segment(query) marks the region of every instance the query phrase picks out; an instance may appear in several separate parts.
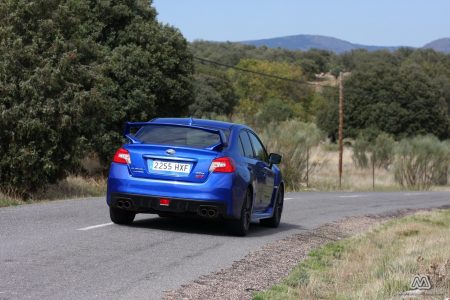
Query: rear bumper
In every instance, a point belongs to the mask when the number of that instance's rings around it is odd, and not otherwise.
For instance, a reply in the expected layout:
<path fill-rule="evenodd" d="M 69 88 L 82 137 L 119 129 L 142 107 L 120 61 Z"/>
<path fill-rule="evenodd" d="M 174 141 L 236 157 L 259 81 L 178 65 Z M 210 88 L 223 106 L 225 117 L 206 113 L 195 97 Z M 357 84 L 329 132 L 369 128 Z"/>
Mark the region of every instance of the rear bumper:
<path fill-rule="evenodd" d="M 169 205 L 160 205 L 160 197 L 140 195 L 117 193 L 110 194 L 111 199 L 109 205 L 112 207 L 120 207 L 121 202 L 128 201 L 131 205 L 126 209 L 138 213 L 174 214 L 198 216 L 202 216 L 202 210 L 214 210 L 215 213 L 214 217 L 227 217 L 225 203 L 221 203 L 216 201 L 201 201 L 188 199 L 170 198 L 165 198 L 170 200 Z M 212 217 L 205 213 L 204 217 Z"/>
<path fill-rule="evenodd" d="M 229 218 L 238 217 L 238 215 L 234 216 L 237 209 L 232 209 L 241 207 L 240 201 L 233 201 L 233 199 L 240 199 L 233 187 L 234 174 L 211 174 L 205 182 L 201 183 L 194 183 L 178 181 L 156 180 L 144 178 L 139 178 L 131 176 L 126 165 L 112 163 L 108 179 L 107 200 L 108 206 L 117 207 L 117 202 L 119 198 L 127 199 L 131 201 L 133 211 L 147 213 L 165 213 L 190 214 L 197 213 L 200 206 L 209 206 L 217 208 L 218 213 L 224 217 Z M 172 201 L 168 207 L 159 205 L 159 198 L 167 198 Z"/>

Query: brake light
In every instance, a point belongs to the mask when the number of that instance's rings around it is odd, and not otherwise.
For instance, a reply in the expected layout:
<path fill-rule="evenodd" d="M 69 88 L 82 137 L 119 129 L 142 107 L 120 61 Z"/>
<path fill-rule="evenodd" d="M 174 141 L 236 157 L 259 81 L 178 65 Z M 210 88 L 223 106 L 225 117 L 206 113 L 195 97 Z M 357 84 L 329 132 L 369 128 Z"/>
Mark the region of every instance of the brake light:
<path fill-rule="evenodd" d="M 170 200 L 166 198 L 160 198 L 160 205 L 163 206 L 169 206 L 170 204 Z"/>
<path fill-rule="evenodd" d="M 210 172 L 221 173 L 231 173 L 235 171 L 234 163 L 232 159 L 228 157 L 221 157 L 213 160 L 209 169 Z"/>
<path fill-rule="evenodd" d="M 113 162 L 123 164 L 130 164 L 131 162 L 130 154 L 129 153 L 126 149 L 122 148 L 118 149 L 114 156 L 113 161 Z"/>

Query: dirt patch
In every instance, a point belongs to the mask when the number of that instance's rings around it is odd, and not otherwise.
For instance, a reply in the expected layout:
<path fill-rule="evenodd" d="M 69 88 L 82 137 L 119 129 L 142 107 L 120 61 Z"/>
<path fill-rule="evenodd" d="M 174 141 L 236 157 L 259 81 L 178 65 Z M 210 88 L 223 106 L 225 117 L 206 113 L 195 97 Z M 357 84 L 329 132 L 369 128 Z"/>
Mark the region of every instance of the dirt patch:
<path fill-rule="evenodd" d="M 288 275 L 292 269 L 305 259 L 310 251 L 322 245 L 366 231 L 374 226 L 394 218 L 412 214 L 419 210 L 402 210 L 394 213 L 379 215 L 371 215 L 360 217 L 351 217 L 333 223 L 327 224 L 312 230 L 293 235 L 266 245 L 259 250 L 250 253 L 242 259 L 235 262 L 229 267 L 208 275 L 202 276 L 196 280 L 187 284 L 176 290 L 166 292 L 163 298 L 168 299 L 251 299 L 253 291 L 261 291 L 269 288 Z"/>

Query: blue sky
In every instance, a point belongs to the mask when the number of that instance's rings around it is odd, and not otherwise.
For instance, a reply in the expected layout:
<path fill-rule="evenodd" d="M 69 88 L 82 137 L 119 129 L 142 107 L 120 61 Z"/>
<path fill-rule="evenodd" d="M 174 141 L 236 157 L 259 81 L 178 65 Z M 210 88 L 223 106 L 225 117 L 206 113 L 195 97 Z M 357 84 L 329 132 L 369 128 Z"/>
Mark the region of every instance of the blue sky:
<path fill-rule="evenodd" d="M 450 0 L 310 0 L 192 0 L 154 0 L 153 5 L 159 13 L 158 20 L 172 25 L 178 28 L 189 41 L 198 39 L 220 41 L 239 41 L 299 34 L 315 34 L 331 36 L 362 44 L 393 46 L 399 45 L 412 46 L 422 46 L 426 43 L 441 37 L 450 37 Z"/>

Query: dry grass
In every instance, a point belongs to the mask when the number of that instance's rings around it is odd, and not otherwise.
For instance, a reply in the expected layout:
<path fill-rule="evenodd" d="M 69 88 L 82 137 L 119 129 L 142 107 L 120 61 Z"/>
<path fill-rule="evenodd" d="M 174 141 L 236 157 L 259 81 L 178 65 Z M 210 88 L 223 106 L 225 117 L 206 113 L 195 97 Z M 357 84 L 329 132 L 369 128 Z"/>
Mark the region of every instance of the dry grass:
<path fill-rule="evenodd" d="M 54 200 L 75 198 L 88 197 L 101 196 L 106 193 L 106 179 L 102 178 L 87 178 L 79 176 L 70 176 L 56 184 L 48 186 L 45 190 L 37 192 L 29 200 L 25 201 L 21 200 L 20 198 L 8 196 L 0 193 L 0 207 L 18 205 L 22 204 L 48 200 Z"/>
<path fill-rule="evenodd" d="M 309 258 L 300 264 L 283 283 L 275 286 L 269 291 L 256 294 L 254 299 L 404 299 L 403 292 L 410 290 L 410 284 L 414 274 L 429 275 L 433 288 L 426 294 L 435 294 L 436 298 L 427 295 L 427 299 L 443 299 L 444 295 L 450 296 L 450 209 L 430 212 L 422 212 L 415 215 L 391 221 L 359 236 L 332 243 L 310 253 Z"/>
<path fill-rule="evenodd" d="M 13 206 L 24 204 L 25 202 L 17 198 L 11 197 L 0 193 L 0 207 Z"/>
<path fill-rule="evenodd" d="M 333 191 L 338 190 L 339 185 L 338 168 L 338 161 L 339 157 L 337 149 L 326 144 L 313 148 L 311 159 L 312 163 L 317 162 L 319 166 L 314 170 L 310 176 L 310 186 L 309 190 L 320 191 Z M 343 160 L 342 190 L 347 191 L 372 191 L 372 172 L 371 168 L 365 169 L 356 168 L 352 158 L 353 153 L 351 147 L 345 147 L 344 151 Z M 375 191 L 398 191 L 406 189 L 395 182 L 393 171 L 382 168 L 378 168 L 375 172 Z M 439 190 L 441 191 L 450 189 L 450 185 L 447 186 L 433 187 L 432 190 Z"/>
<path fill-rule="evenodd" d="M 312 177 L 311 184 L 312 187 L 318 190 L 325 191 L 332 191 L 337 189 L 339 180 L 338 175 L 338 164 L 339 156 L 338 151 L 326 151 L 325 147 L 322 146 L 315 149 L 312 160 L 320 161 L 324 161 L 323 165 L 318 170 Z M 356 168 L 352 158 L 353 153 L 351 147 L 346 147 L 344 150 L 343 161 L 343 169 L 342 186 L 343 190 L 352 191 L 368 191 L 372 190 L 372 173 L 371 169 L 364 169 Z M 383 169 L 377 169 L 375 176 L 376 180 L 375 182 L 376 190 L 387 191 L 393 191 L 402 189 L 395 181 L 393 173 Z"/>

